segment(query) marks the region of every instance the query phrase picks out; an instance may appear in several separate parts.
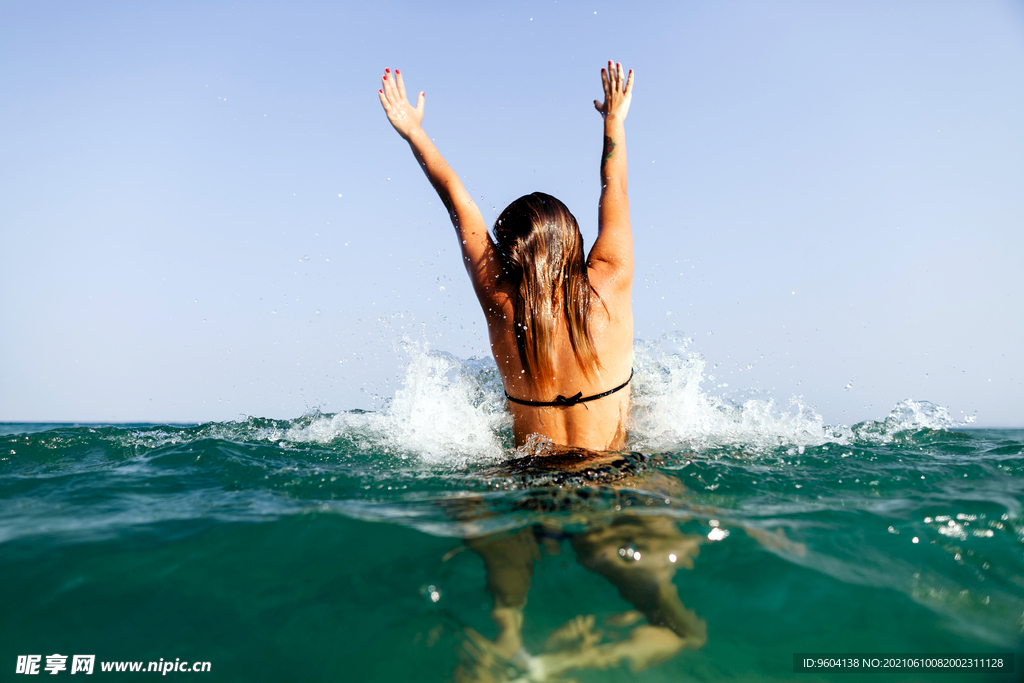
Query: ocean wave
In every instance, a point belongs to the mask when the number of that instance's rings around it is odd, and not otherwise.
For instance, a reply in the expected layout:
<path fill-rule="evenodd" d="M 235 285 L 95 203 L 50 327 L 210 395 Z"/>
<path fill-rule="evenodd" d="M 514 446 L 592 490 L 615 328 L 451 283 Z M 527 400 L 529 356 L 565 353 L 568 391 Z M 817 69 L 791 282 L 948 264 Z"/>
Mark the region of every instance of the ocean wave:
<path fill-rule="evenodd" d="M 209 438 L 238 443 L 265 443 L 279 447 L 320 445 L 334 452 L 361 453 L 450 469 L 498 461 L 513 457 L 511 419 L 505 405 L 500 375 L 492 358 L 462 358 L 406 337 L 397 343 L 395 352 L 406 358 L 400 389 L 376 411 L 351 410 L 328 415 L 317 411 L 290 420 L 250 417 L 243 420 L 183 427 L 168 426 L 57 428 L 34 440 L 44 451 L 57 449 L 66 454 L 89 449 L 94 438 L 109 441 L 124 459 Z M 906 399 L 897 404 L 883 420 L 867 420 L 851 426 L 826 424 L 820 414 L 796 397 L 781 400 L 755 388 L 716 395 L 703 387 L 708 378 L 707 362 L 684 335 L 668 335 L 653 341 L 637 340 L 634 345 L 634 375 L 632 383 L 632 409 L 628 449 L 647 453 L 671 451 L 710 452 L 720 448 L 737 449 L 752 454 L 812 448 L 832 443 L 844 445 L 873 445 L 905 440 L 923 432 L 947 432 L 964 424 L 951 418 L 947 409 L 929 402 Z"/>
<path fill-rule="evenodd" d="M 629 449 L 647 452 L 686 450 L 699 451 L 727 446 L 758 452 L 793 447 L 801 449 L 831 443 L 847 444 L 888 442 L 904 433 L 925 430 L 949 430 L 963 424 L 951 419 L 947 409 L 925 401 L 902 400 L 884 420 L 863 422 L 853 427 L 827 424 L 819 414 L 796 397 L 781 401 L 755 389 L 714 396 L 702 387 L 706 377 L 706 359 L 691 348 L 692 341 L 679 335 L 668 335 L 655 341 L 635 341 Z M 345 438 L 365 449 L 383 449 L 404 458 L 413 457 L 430 464 L 455 466 L 507 458 L 511 453 L 511 422 L 505 407 L 500 377 L 493 359 L 463 359 L 406 338 L 397 347 L 407 359 L 400 390 L 378 411 L 320 415 L 273 434 L 272 438 L 325 443 Z"/>

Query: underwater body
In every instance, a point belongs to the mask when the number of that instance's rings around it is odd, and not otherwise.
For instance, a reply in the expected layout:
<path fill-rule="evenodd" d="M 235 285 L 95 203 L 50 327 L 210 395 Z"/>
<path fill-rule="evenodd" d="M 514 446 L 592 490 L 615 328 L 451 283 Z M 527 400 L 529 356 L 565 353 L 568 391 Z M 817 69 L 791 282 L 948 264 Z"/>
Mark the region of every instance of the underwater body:
<path fill-rule="evenodd" d="M 969 429 L 927 401 L 904 400 L 885 417 L 848 426 L 828 425 L 798 401 L 784 406 L 757 394 L 724 398 L 701 391 L 705 362 L 676 338 L 636 344 L 629 451 L 577 468 L 544 467 L 534 443 L 515 452 L 497 371 L 492 360 L 464 359 L 411 344 L 403 386 L 382 409 L 196 425 L 0 425 L 0 670 L 13 679 L 20 656 L 40 655 L 39 674 L 54 653 L 68 657 L 63 675 L 71 675 L 73 655 L 95 655 L 95 676 L 123 680 L 153 679 L 148 662 L 210 662 L 209 671 L 164 674 L 214 681 L 406 681 L 529 680 L 528 666 L 487 651 L 495 634 L 480 539 L 526 539 L 532 564 L 523 629 L 525 651 L 578 657 L 624 641 L 642 619 L 634 595 L 654 585 L 674 589 L 690 638 L 680 654 L 634 673 L 626 660 L 595 669 L 580 664 L 550 680 L 619 681 L 1021 680 L 1024 586 L 1024 429 Z M 905 667 L 879 672 L 793 671 L 795 653 L 1014 656 L 1014 672 L 935 672 Z M 101 669 L 111 663 L 142 662 L 142 673 Z"/>

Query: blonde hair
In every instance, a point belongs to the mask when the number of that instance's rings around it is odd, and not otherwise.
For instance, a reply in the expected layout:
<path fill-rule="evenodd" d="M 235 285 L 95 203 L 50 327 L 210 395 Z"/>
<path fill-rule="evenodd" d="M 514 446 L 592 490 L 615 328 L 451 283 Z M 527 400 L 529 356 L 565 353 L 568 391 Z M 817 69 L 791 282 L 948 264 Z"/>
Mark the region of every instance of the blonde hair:
<path fill-rule="evenodd" d="M 587 377 L 600 366 L 588 324 L 593 297 L 597 296 L 589 281 L 581 234 L 576 219 L 562 202 L 550 195 L 536 192 L 517 199 L 504 209 L 494 225 L 496 248 L 503 270 L 502 281 L 510 284 L 513 292 L 515 334 L 520 360 L 527 375 L 544 387 L 554 374 L 553 339 L 556 306 L 562 309 L 576 361 Z"/>

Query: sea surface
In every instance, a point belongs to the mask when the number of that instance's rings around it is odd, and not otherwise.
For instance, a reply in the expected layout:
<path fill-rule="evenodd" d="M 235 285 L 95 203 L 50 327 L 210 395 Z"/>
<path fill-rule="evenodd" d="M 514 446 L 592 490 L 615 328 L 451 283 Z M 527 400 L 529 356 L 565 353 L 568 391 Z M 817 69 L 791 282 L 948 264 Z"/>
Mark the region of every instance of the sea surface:
<path fill-rule="evenodd" d="M 113 680 L 296 681 L 416 681 L 527 680 L 536 661 L 575 661 L 579 665 L 549 680 L 606 681 L 1019 681 L 1024 663 L 1024 429 L 971 429 L 928 401 L 906 399 L 881 416 L 852 425 L 829 425 L 798 400 L 782 404 L 755 392 L 715 397 L 701 388 L 708 370 L 681 338 L 637 344 L 629 452 L 552 468 L 537 458 L 542 442 L 515 452 L 493 361 L 460 358 L 412 343 L 402 388 L 379 410 L 202 424 L 0 424 L 0 680 L 18 680 L 18 658 L 40 654 L 39 675 L 53 654 L 68 657 L 61 677 L 72 675 L 72 655 L 95 655 L 94 677 Z M 938 657 L 1015 655 L 1014 673 L 928 672 L 909 666 L 877 672 L 793 671 L 795 653 L 926 654 Z M 634 673 L 629 656 L 591 668 L 605 654 L 646 637 L 645 624 L 660 621 L 687 635 L 683 651 Z M 488 644 L 497 635 L 485 562 L 492 582 L 525 597 L 522 655 L 507 658 Z M 102 671 L 103 662 L 210 662 L 207 672 Z"/>

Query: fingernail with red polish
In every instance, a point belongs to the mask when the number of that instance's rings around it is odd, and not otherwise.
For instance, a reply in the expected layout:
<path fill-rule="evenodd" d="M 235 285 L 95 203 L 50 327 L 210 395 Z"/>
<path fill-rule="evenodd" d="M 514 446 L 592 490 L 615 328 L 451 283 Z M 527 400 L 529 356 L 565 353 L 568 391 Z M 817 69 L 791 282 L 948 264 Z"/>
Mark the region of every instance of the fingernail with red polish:
<path fill-rule="evenodd" d="M 390 72 L 389 68 L 386 68 L 385 71 L 386 73 L 390 73 Z"/>
<path fill-rule="evenodd" d="M 395 73 L 397 74 L 400 74 L 400 70 L 398 69 L 397 68 Z"/>
<path fill-rule="evenodd" d="M 387 81 L 387 76 L 386 74 L 383 78 L 383 80 Z"/>
<path fill-rule="evenodd" d="M 381 89 L 379 89 L 379 93 L 381 93 L 382 95 L 383 91 L 382 89 Z"/>

